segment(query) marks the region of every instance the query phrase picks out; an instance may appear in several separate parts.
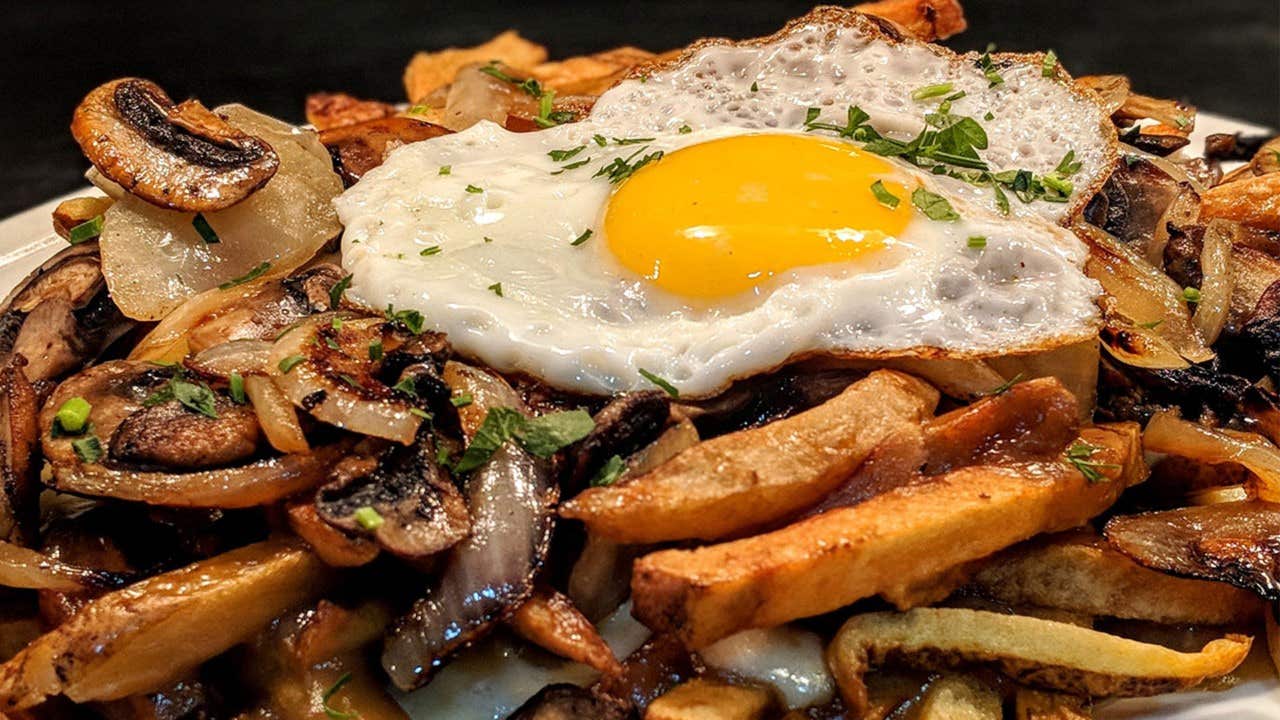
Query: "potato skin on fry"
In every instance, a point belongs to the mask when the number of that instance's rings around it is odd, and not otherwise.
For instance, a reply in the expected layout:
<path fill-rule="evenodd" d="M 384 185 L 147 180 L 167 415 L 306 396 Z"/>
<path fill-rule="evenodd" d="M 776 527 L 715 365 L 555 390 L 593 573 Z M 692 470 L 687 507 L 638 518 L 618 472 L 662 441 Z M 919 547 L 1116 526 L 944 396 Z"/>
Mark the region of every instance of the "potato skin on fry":
<path fill-rule="evenodd" d="M 644 716 L 645 720 L 763 720 L 774 704 L 769 692 L 763 688 L 733 685 L 724 682 L 702 678 L 696 678 L 674 688 L 656 699 L 649 705 Z"/>
<path fill-rule="evenodd" d="M 1204 216 L 1229 219 L 1251 227 L 1280 232 L 1280 173 L 1270 173 L 1222 184 L 1207 190 L 1203 193 L 1201 211 Z"/>
<path fill-rule="evenodd" d="M 849 476 L 879 442 L 904 423 L 920 422 L 937 405 L 938 392 L 920 380 L 894 371 L 876 371 L 826 403 L 790 418 L 717 438 L 692 447 L 651 472 L 615 486 L 587 490 L 563 506 L 560 515 L 585 522 L 591 531 L 620 542 L 646 543 L 689 538 L 715 539 L 734 535 L 780 519 L 813 505 Z"/>
<path fill-rule="evenodd" d="M 632 580 L 636 617 L 655 630 L 674 632 L 695 650 L 744 628 L 773 626 L 793 619 L 823 614 L 870 596 L 900 597 L 913 586 L 962 563 L 978 559 L 1037 534 L 1074 528 L 1111 506 L 1122 491 L 1145 477 L 1136 423 L 1123 423 L 1082 430 L 1081 440 L 1097 448 L 1092 458 L 1105 480 L 1094 483 L 1065 461 L 1004 466 L 976 466 L 956 470 L 925 484 L 900 488 L 852 507 L 837 509 L 767 534 L 692 550 L 662 550 L 637 561 Z"/>
<path fill-rule="evenodd" d="M 855 5 L 854 10 L 874 15 L 894 22 L 909 34 L 920 40 L 929 42 L 950 37 L 964 31 L 967 27 L 960 2 L 956 0 L 880 0 Z"/>
<path fill-rule="evenodd" d="M 0 711 L 30 708 L 52 695 L 63 694 L 74 701 L 109 700 L 155 690 L 188 670 L 252 636 L 280 613 L 323 592 L 328 580 L 324 564 L 295 539 L 257 543 L 143 581 L 95 599 L 57 628 L 37 639 L 0 668 Z"/>

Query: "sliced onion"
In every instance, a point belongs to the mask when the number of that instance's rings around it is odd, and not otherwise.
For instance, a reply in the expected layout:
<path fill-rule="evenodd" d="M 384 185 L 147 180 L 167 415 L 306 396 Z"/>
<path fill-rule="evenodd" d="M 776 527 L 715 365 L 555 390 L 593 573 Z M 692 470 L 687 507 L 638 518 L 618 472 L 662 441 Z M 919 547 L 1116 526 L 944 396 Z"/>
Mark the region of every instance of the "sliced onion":
<path fill-rule="evenodd" d="M 1252 319 L 1259 302 L 1269 287 L 1280 280 L 1280 261 L 1254 248 L 1238 245 L 1233 247 L 1231 267 L 1233 276 L 1233 286 L 1229 323 L 1237 329 Z"/>
<path fill-rule="evenodd" d="M 283 453 L 308 453 L 311 449 L 300 425 L 296 410 L 285 395 L 270 379 L 260 376 L 246 376 L 244 380 L 244 390 L 254 409 L 263 432 L 272 447 Z"/>
<path fill-rule="evenodd" d="M 105 572 L 72 566 L 33 550 L 0 540 L 0 586 L 14 588 L 75 592 L 90 587 L 103 587 L 118 584 L 118 579 Z"/>
<path fill-rule="evenodd" d="M 1215 342 L 1226 322 L 1234 289 L 1234 279 L 1231 268 L 1232 250 L 1238 226 L 1228 220 L 1214 219 L 1209 222 L 1204 233 L 1200 262 L 1203 278 L 1199 289 L 1200 295 L 1192 320 L 1203 343 L 1208 346 Z"/>
<path fill-rule="evenodd" d="M 1145 249 L 1145 258 L 1154 268 L 1163 268 L 1165 250 L 1170 239 L 1169 226 L 1185 227 L 1195 222 L 1199 216 L 1200 202 L 1199 195 L 1188 186 L 1183 186 L 1163 212 L 1153 228 L 1152 234 Z"/>
<path fill-rule="evenodd" d="M 317 251 L 342 231 L 331 202 L 343 188 L 333 168 L 331 158 L 312 131 L 302 130 L 239 105 L 228 105 L 216 110 L 239 129 L 266 140 L 280 157 L 279 170 L 264 187 L 245 200 L 226 209 L 203 215 L 220 240 L 216 243 L 207 243 L 193 225 L 193 214 L 162 209 L 124 193 L 106 213 L 100 242 L 103 272 L 115 302 L 126 316 L 142 320 L 159 320 L 191 296 L 249 273 L 263 263 L 268 263 L 267 275 L 284 275 L 313 257 Z"/>
<path fill-rule="evenodd" d="M 244 339 L 222 343 L 201 351 L 186 360 L 185 364 L 190 368 L 204 375 L 225 380 L 230 378 L 232 373 L 238 373 L 242 376 L 265 374 L 272 343 L 267 341 Z"/>
<path fill-rule="evenodd" d="M 508 441 L 468 478 L 465 491 L 474 526 L 471 536 L 451 549 L 445 567 L 433 592 L 417 602 L 409 614 L 398 620 L 386 643 L 381 662 L 395 684 L 404 690 L 422 686 L 451 655 L 489 632 L 502 619 L 512 613 L 532 595 L 534 576 L 545 560 L 554 523 L 553 508 L 557 494 L 550 464 L 523 451 L 517 444 Z M 469 393 L 481 413 L 504 406 L 527 415 L 528 411 L 518 394 L 499 377 L 451 361 L 445 367 L 445 379 L 456 394 Z"/>
<path fill-rule="evenodd" d="M 224 290 L 215 288 L 202 292 L 184 301 L 155 326 L 131 351 L 128 359 L 155 362 L 179 362 L 190 353 L 186 336 L 193 328 L 223 307 L 251 296 L 272 281 L 268 279 L 250 282 Z"/>
<path fill-rule="evenodd" d="M 1247 485 L 1230 485 L 1228 486 L 1203 488 L 1187 495 L 1187 502 L 1192 505 L 1210 505 L 1228 502 L 1240 502 L 1252 499 L 1252 493 Z"/>
<path fill-rule="evenodd" d="M 1109 297 L 1110 309 L 1138 326 L 1154 324 L 1149 330 L 1165 340 L 1186 360 L 1193 363 L 1205 362 L 1213 358 L 1215 354 L 1203 344 L 1194 330 L 1181 287 L 1166 275 L 1109 234 L 1095 227 L 1081 223 L 1076 226 L 1077 232 L 1091 244 L 1092 250 L 1086 263 L 1086 273 L 1100 283 Z"/>
<path fill-rule="evenodd" d="M 321 421 L 358 433 L 395 441 L 408 445 L 413 441 L 422 419 L 413 413 L 413 406 L 395 396 L 391 389 L 367 376 L 360 378 L 360 387 L 326 372 L 325 355 L 330 352 L 319 340 L 318 332 L 332 323 L 335 314 L 325 313 L 308 319 L 287 331 L 275 342 L 268 359 L 267 373 L 288 399 Z M 366 329 L 384 324 L 382 319 L 364 318 L 345 321 L 354 330 Z"/>
<path fill-rule="evenodd" d="M 1268 502 L 1280 502 L 1280 448 L 1256 433 L 1212 429 L 1199 424 L 1180 419 L 1170 412 L 1162 412 L 1153 416 L 1144 433 L 1144 446 L 1147 451 L 1165 453 L 1189 458 L 1208 464 L 1235 463 L 1243 466 L 1258 477 L 1257 497 Z"/>

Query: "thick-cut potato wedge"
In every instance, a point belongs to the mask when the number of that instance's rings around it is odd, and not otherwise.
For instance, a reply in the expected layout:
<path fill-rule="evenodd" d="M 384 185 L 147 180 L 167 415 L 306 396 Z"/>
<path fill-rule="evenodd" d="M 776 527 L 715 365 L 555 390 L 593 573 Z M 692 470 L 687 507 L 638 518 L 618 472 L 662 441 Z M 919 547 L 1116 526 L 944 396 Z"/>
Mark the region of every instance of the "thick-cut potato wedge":
<path fill-rule="evenodd" d="M 204 661 L 253 636 L 276 616 L 322 592 L 327 582 L 326 566 L 297 540 L 272 540 L 252 545 L 151 578 L 93 600 L 63 624 L 39 638 L 0 668 L 0 710 L 25 709 L 61 692 L 75 702 L 116 699 L 156 689 Z"/>
<path fill-rule="evenodd" d="M 654 58 L 656 54 L 639 48 L 626 46 L 590 55 L 573 57 L 558 61 L 543 63 L 531 69 L 530 75 L 544 85 L 563 95 L 599 95 L 623 77 L 633 67 Z"/>
<path fill-rule="evenodd" d="M 570 599 L 551 589 L 541 588 L 506 621 L 516 632 L 527 640 L 557 655 L 589 666 L 606 675 L 619 675 L 622 670 L 621 665 L 595 627 L 574 605 Z"/>
<path fill-rule="evenodd" d="M 1248 226 L 1276 231 L 1280 229 L 1280 173 L 1270 173 L 1222 184 L 1206 190 L 1202 195 L 1201 214 L 1206 217 L 1229 219 Z"/>
<path fill-rule="evenodd" d="M 772 698 L 767 690 L 758 687 L 740 686 L 703 678 L 697 678 L 677 686 L 650 703 L 644 715 L 644 720 L 762 720 L 773 706 Z"/>
<path fill-rule="evenodd" d="M 770 626 L 835 610 L 862 598 L 881 595 L 891 600 L 908 596 L 913 587 L 956 566 L 983 557 L 1038 534 L 1074 528 L 1109 507 L 1124 489 L 1146 477 L 1135 423 L 1125 423 L 1083 430 L 1080 439 L 1096 449 L 1090 459 L 1105 479 L 1094 483 L 1065 461 L 1019 467 L 979 466 L 960 469 L 923 484 L 896 489 L 852 507 L 833 510 L 770 533 L 693 550 L 664 550 L 639 559 L 632 577 L 635 616 L 651 628 L 676 633 L 694 649 L 745 628 Z"/>
<path fill-rule="evenodd" d="M 436 90 L 452 83 L 457 72 L 465 66 L 477 63 L 487 63 L 495 60 L 517 71 L 526 72 L 547 60 L 546 48 L 521 37 L 515 30 L 508 30 L 480 45 L 467 48 L 449 48 L 431 53 L 421 52 L 414 55 L 405 70 L 403 79 L 407 97 L 410 102 L 417 102 Z"/>
<path fill-rule="evenodd" d="M 373 100 L 364 100 L 345 93 L 330 93 L 322 92 L 308 95 L 305 104 L 305 113 L 307 121 L 318 131 L 322 131 L 388 117 L 397 113 L 394 105 Z"/>
<path fill-rule="evenodd" d="M 792 417 L 759 427 L 725 435 L 692 447 L 651 472 L 614 486 L 589 489 L 561 507 L 562 516 L 585 521 L 590 531 L 621 542 L 648 543 L 687 538 L 717 539 L 739 533 L 788 516 L 812 505 L 850 476 L 876 445 L 904 423 L 918 423 L 932 411 L 939 398 L 936 390 L 915 378 L 892 371 L 877 371 L 822 405 Z"/>
<path fill-rule="evenodd" d="M 1110 546 L 1092 531 L 1070 533 L 1016 547 L 992 557 L 974 577 L 972 586 L 985 596 L 1008 605 L 1053 608 L 1079 613 L 1170 623 L 1222 625 L 1256 620 L 1261 609 L 1261 602 L 1253 593 L 1219 582 L 1180 578 L 1143 567 Z"/>
<path fill-rule="evenodd" d="M 927 42 L 948 38 L 965 30 L 967 26 L 959 0 L 880 0 L 858 4 L 852 9 L 887 19 L 898 25 L 915 38 Z"/>
<path fill-rule="evenodd" d="M 1059 693 L 1023 688 L 1019 688 L 1015 694 L 1015 720 L 1090 720 L 1093 716 L 1087 699 Z"/>
<path fill-rule="evenodd" d="M 1247 636 L 1231 634 L 1209 643 L 1198 653 L 1184 653 L 1070 624 L 1030 617 L 958 608 L 919 608 L 903 613 L 870 613 L 853 617 L 840 629 L 828 650 L 828 662 L 847 705 L 857 713 L 867 706 L 867 696 L 862 677 L 870 667 L 887 662 L 932 670 L 971 664 L 991 666 L 1017 681 L 1030 686 L 1096 698 L 1146 696 L 1187 688 L 1234 670 L 1247 656 L 1253 640 Z"/>
<path fill-rule="evenodd" d="M 1002 698 L 998 690 L 970 675 L 965 674 L 945 675 L 930 683 L 928 690 L 917 711 L 916 720 L 1003 720 Z"/>

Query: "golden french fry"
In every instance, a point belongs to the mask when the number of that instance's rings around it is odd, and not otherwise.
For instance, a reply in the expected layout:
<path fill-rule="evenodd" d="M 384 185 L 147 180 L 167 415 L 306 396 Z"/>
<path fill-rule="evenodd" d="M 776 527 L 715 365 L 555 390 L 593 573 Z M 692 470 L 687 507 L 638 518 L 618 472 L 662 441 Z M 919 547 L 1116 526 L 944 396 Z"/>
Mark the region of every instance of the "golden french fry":
<path fill-rule="evenodd" d="M 854 5 L 854 10 L 878 16 L 891 21 L 902 27 L 908 34 L 927 42 L 948 38 L 965 30 L 967 26 L 959 0 L 880 0 Z"/>
<path fill-rule="evenodd" d="M 654 53 L 639 48 L 624 46 L 592 55 L 580 56 L 553 62 L 543 63 L 531 69 L 530 74 L 541 83 L 563 95 L 599 95 L 619 80 L 633 67 L 654 58 Z"/>
<path fill-rule="evenodd" d="M 899 488 L 852 507 L 835 509 L 770 533 L 693 550 L 663 550 L 638 560 L 632 578 L 635 616 L 653 629 L 677 633 L 690 647 L 698 648 L 742 629 L 777 625 L 794 619 L 822 614 L 874 595 L 902 599 L 916 584 L 1043 532 L 1054 532 L 1076 527 L 1109 507 L 1124 489 L 1146 477 L 1135 423 L 1126 423 L 1085 429 L 1080 441 L 1090 449 L 1086 469 L 1097 476 L 1093 482 L 1068 461 L 1037 463 L 1034 468 L 987 466 L 968 467 L 942 475 L 924 484 Z"/>
<path fill-rule="evenodd" d="M 574 605 L 570 599 L 552 589 L 538 589 L 509 619 L 508 623 L 518 634 L 527 640 L 559 656 L 585 664 L 607 675 L 618 675 L 621 671 L 621 665 L 595 627 Z"/>
<path fill-rule="evenodd" d="M 768 691 L 758 687 L 733 685 L 720 681 L 702 678 L 697 678 L 679 685 L 650 703 L 644 715 L 645 720 L 762 720 L 773 706 L 772 699 Z"/>
<path fill-rule="evenodd" d="M 970 675 L 964 674 L 947 674 L 930 683 L 928 690 L 917 711 L 916 720 L 1003 720 L 1002 698 L 998 690 Z"/>
<path fill-rule="evenodd" d="M 38 638 L 0 668 L 0 710 L 20 710 L 34 706 L 50 696 L 62 693 L 75 702 L 114 699 L 154 690 L 210 658 L 251 637 L 282 612 L 321 593 L 327 584 L 327 570 L 323 563 L 297 540 L 271 540 L 241 548 L 143 581 L 95 599 L 54 630 Z"/>
<path fill-rule="evenodd" d="M 1268 173 L 1218 185 L 1208 189 L 1202 195 L 1201 213 L 1206 217 L 1224 218 L 1249 226 L 1273 231 L 1280 230 L 1280 173 Z"/>
<path fill-rule="evenodd" d="M 1222 625 L 1256 620 L 1262 605 L 1254 594 L 1223 583 L 1177 577 L 1143 567 L 1110 546 L 1094 532 L 1069 533 L 1016 547 L 992 557 L 974 577 L 972 584 L 982 595 L 1006 604 L 1053 608 L 1091 615 L 1101 615 L 1166 623 Z"/>
<path fill-rule="evenodd" d="M 1230 634 L 1206 644 L 1200 652 L 1186 653 L 1073 625 L 1037 618 L 958 608 L 918 608 L 905 613 L 881 612 L 855 616 L 842 627 L 828 650 L 828 662 L 847 705 L 857 714 L 867 705 L 866 687 L 861 679 L 869 668 L 890 658 L 913 667 L 929 669 L 949 668 L 971 662 L 993 667 L 1017 681 L 1031 686 L 1095 698 L 1145 696 L 1187 688 L 1234 670 L 1247 656 L 1253 640 L 1246 636 Z"/>
<path fill-rule="evenodd" d="M 561 507 L 562 516 L 585 522 L 590 531 L 620 542 L 647 543 L 686 538 L 718 539 L 775 521 L 811 506 L 849 477 L 877 444 L 903 423 L 918 423 L 932 411 L 938 400 L 938 392 L 916 378 L 892 371 L 877 371 L 822 405 L 792 417 L 755 428 L 725 435 L 696 445 L 648 473 L 610 487 L 590 488 Z"/>
<path fill-rule="evenodd" d="M 322 93 L 308 94 L 305 104 L 305 113 L 307 121 L 318 131 L 322 131 L 391 116 L 397 112 L 395 106 L 378 101 L 361 99 L 345 93 Z"/>
<path fill-rule="evenodd" d="M 105 213 L 115 201 L 108 197 L 79 197 L 63 201 L 53 210 L 52 217 L 54 230 L 60 237 L 70 240 L 70 231 L 75 227 Z"/>
<path fill-rule="evenodd" d="M 465 48 L 449 48 L 431 53 L 421 52 L 414 55 L 407 66 L 403 77 L 407 98 L 411 102 L 417 102 L 438 89 L 452 83 L 457 72 L 465 66 L 477 63 L 486 63 L 496 60 L 512 69 L 525 72 L 547 60 L 546 48 L 521 37 L 515 30 L 507 30 L 481 45 Z"/>

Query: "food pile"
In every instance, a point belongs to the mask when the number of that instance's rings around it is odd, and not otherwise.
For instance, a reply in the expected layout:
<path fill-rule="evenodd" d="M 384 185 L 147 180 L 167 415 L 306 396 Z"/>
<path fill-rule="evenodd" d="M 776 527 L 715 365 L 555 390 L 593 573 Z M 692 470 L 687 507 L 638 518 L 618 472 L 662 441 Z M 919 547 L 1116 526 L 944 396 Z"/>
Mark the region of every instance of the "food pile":
<path fill-rule="evenodd" d="M 930 43 L 966 29 L 954 0 L 882 0 L 847 9 L 820 7 L 767 39 L 705 42 L 660 55 L 629 47 L 559 61 L 511 31 L 480 46 L 417 54 L 405 69 L 406 105 L 328 93 L 307 98 L 305 128 L 233 104 L 211 109 L 133 77 L 92 89 L 71 123 L 101 195 L 62 202 L 52 223 L 69 244 L 8 295 L 0 320 L 0 717 L 407 719 L 406 705 L 429 717 L 711 720 L 1088 718 L 1111 699 L 1223 687 L 1280 665 L 1280 139 L 1221 134 L 1192 149 L 1193 106 L 1136 94 L 1123 76 L 1071 77 L 1055 53 L 955 55 Z M 832 199 L 862 223 L 852 235 L 789 234 L 785 257 L 768 240 L 818 221 L 803 212 Z M 680 198 L 731 196 L 720 226 L 685 235 Z M 805 190 L 757 216 L 736 192 Z M 830 183 L 801 159 L 831 157 Z"/>

